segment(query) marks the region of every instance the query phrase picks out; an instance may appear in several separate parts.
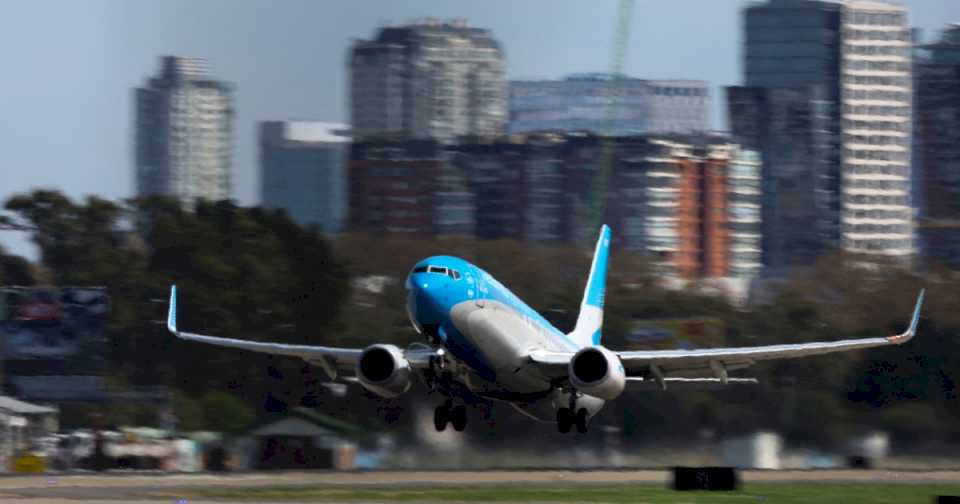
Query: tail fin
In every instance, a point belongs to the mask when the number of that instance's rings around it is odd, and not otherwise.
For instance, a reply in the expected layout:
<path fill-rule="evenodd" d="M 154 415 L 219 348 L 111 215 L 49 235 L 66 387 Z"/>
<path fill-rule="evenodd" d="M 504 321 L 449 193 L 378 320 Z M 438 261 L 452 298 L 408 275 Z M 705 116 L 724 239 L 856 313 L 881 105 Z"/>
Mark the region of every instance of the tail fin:
<path fill-rule="evenodd" d="M 605 294 L 611 231 L 607 225 L 603 225 L 596 246 L 588 279 L 575 328 L 569 335 L 576 344 L 582 347 L 600 344 Z"/>

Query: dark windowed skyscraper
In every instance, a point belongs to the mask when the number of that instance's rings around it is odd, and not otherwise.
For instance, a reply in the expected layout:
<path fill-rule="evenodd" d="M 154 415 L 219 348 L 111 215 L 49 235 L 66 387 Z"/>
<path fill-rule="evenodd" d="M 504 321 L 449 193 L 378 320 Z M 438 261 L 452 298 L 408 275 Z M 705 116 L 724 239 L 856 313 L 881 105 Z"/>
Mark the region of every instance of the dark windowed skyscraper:
<path fill-rule="evenodd" d="M 916 65 L 916 141 L 920 186 L 922 193 L 920 235 L 927 256 L 960 268 L 960 23 L 947 28 L 937 42 L 921 47 L 919 60 Z"/>

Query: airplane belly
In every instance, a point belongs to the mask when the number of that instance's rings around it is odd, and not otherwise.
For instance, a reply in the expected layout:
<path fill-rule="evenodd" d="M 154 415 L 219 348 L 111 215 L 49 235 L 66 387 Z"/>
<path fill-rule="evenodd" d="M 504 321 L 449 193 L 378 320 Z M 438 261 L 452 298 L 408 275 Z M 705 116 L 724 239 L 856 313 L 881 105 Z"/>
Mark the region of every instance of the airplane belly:
<path fill-rule="evenodd" d="M 555 422 L 557 417 L 557 411 L 561 408 L 569 407 L 570 397 L 568 393 L 557 390 L 548 396 L 539 400 L 529 401 L 512 402 L 511 405 L 519 412 L 533 419 L 545 422 Z M 577 407 L 587 409 L 590 419 L 601 410 L 605 403 L 604 399 L 584 395 L 577 398 Z"/>
<path fill-rule="evenodd" d="M 487 300 L 484 307 L 479 307 L 473 301 L 461 303 L 454 307 L 451 314 L 454 324 L 482 360 L 495 372 L 497 383 L 513 393 L 525 393 L 542 391 L 549 387 L 549 381 L 537 373 L 529 366 L 528 353 L 531 348 L 542 346 L 541 337 L 537 330 L 510 309 L 501 305 L 495 301 Z"/>

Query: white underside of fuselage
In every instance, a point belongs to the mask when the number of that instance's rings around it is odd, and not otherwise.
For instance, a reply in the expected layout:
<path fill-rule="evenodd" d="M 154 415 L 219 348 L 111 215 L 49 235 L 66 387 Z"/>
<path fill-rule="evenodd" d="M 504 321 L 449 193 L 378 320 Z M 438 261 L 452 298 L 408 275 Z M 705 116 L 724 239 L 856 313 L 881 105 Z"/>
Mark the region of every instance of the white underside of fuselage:
<path fill-rule="evenodd" d="M 559 408 L 568 406 L 570 401 L 569 393 L 554 388 L 549 377 L 530 361 L 529 354 L 536 350 L 561 351 L 576 350 L 576 346 L 563 335 L 558 334 L 500 302 L 491 300 L 471 300 L 458 303 L 450 312 L 452 322 L 483 361 L 494 371 L 496 378 L 492 383 L 470 372 L 463 376 L 466 386 L 476 393 L 487 396 L 503 395 L 531 395 L 544 394 L 540 398 L 529 400 L 507 400 L 519 411 L 537 420 L 554 421 Z M 591 417 L 604 405 L 602 399 L 581 395 L 577 400 L 577 408 L 586 407 Z"/>

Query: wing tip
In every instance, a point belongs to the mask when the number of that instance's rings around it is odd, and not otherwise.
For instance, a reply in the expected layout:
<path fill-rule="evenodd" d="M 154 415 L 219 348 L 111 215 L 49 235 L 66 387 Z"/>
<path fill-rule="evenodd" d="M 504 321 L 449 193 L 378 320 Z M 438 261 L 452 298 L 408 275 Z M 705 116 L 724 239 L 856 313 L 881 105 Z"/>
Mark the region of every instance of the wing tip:
<path fill-rule="evenodd" d="M 170 297 L 168 309 L 167 326 L 168 331 L 174 335 L 178 335 L 176 320 L 176 301 L 177 297 L 176 290 L 176 284 L 171 285 Z"/>
<path fill-rule="evenodd" d="M 923 302 L 925 295 L 925 289 L 921 289 L 918 295 L 914 310 L 908 328 L 903 333 L 888 337 L 888 341 L 893 343 L 900 344 L 907 342 L 915 336 L 919 321 Z"/>

